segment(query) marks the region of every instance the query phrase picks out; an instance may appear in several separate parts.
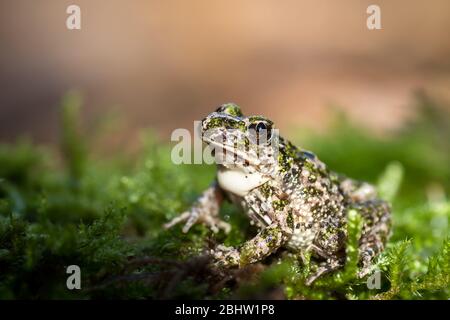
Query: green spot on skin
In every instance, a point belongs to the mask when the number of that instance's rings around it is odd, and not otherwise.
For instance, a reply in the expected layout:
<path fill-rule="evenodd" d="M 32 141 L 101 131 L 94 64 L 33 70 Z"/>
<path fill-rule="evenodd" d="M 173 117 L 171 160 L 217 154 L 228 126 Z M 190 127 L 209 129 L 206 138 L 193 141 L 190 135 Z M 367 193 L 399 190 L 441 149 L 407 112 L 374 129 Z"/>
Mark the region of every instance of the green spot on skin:
<path fill-rule="evenodd" d="M 288 157 L 292 158 L 296 158 L 298 150 L 297 149 L 292 143 L 288 141 L 286 144 L 285 149 L 285 153 Z"/>
<path fill-rule="evenodd" d="M 214 118 L 210 119 L 207 125 L 207 129 L 215 128 L 219 127 L 223 127 L 224 125 L 224 119 L 222 118 Z"/>
<path fill-rule="evenodd" d="M 290 209 L 288 213 L 288 215 L 286 221 L 288 227 L 292 229 L 294 227 L 293 214 L 292 209 Z"/>
<path fill-rule="evenodd" d="M 287 157 L 283 152 L 280 152 L 278 156 L 278 161 L 280 168 L 279 170 L 284 173 L 285 172 L 287 172 L 290 168 L 292 164 L 292 158 Z"/>
<path fill-rule="evenodd" d="M 272 202 L 272 205 L 275 210 L 283 210 L 285 206 L 289 203 L 289 201 L 285 199 L 276 200 Z"/>
<path fill-rule="evenodd" d="M 248 118 L 249 120 L 249 122 L 254 123 L 254 122 L 263 121 L 267 122 L 269 124 L 273 124 L 273 122 L 266 118 L 262 116 L 252 116 Z"/>
<path fill-rule="evenodd" d="M 208 128 L 206 129 L 218 128 L 233 129 L 237 129 L 243 132 L 245 132 L 246 128 L 244 121 L 237 120 L 220 117 L 215 117 L 217 118 L 211 118 L 208 123 L 206 127 Z"/>
<path fill-rule="evenodd" d="M 222 105 L 223 109 L 223 112 L 232 116 L 237 117 L 242 117 L 243 115 L 239 106 L 233 103 L 229 103 Z"/>
<path fill-rule="evenodd" d="M 272 187 L 268 184 L 270 183 L 265 183 L 260 187 L 260 191 L 265 198 L 269 198 L 272 194 L 273 192 Z"/>
<path fill-rule="evenodd" d="M 265 242 L 268 247 L 272 249 L 276 244 L 279 237 L 281 231 L 279 227 L 275 227 L 271 228 L 267 228 L 262 231 L 260 235 L 261 237 Z"/>

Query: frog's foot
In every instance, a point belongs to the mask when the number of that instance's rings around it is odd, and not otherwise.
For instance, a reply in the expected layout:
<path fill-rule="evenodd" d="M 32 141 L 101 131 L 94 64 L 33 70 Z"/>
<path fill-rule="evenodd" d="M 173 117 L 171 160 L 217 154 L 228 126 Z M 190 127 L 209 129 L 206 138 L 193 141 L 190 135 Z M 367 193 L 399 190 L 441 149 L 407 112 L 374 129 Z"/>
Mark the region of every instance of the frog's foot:
<path fill-rule="evenodd" d="M 314 274 L 308 277 L 308 278 L 305 283 L 308 287 L 309 286 L 320 277 L 325 274 L 336 270 L 344 266 L 342 260 L 338 259 L 333 259 L 331 258 L 326 261 L 320 264 L 318 268 Z"/>
<path fill-rule="evenodd" d="M 181 222 L 186 221 L 185 225 L 183 227 L 182 231 L 186 234 L 195 223 L 202 223 L 209 227 L 215 234 L 221 229 L 228 233 L 231 229 L 231 225 L 219 219 L 219 208 L 223 198 L 220 188 L 215 183 L 212 186 L 205 190 L 196 203 L 189 211 L 184 212 L 163 226 L 167 229 Z"/>
<path fill-rule="evenodd" d="M 228 247 L 223 245 L 219 245 L 213 250 L 211 250 L 211 255 L 213 256 L 214 260 L 213 265 L 217 267 L 232 267 L 239 266 L 240 262 L 240 255 L 239 250 L 232 247 Z"/>
<path fill-rule="evenodd" d="M 372 262 L 378 251 L 382 251 L 378 247 L 376 252 L 374 249 L 373 251 L 373 247 L 365 246 L 364 245 L 361 251 L 360 256 L 360 260 L 361 268 L 357 275 L 359 279 L 360 278 L 363 278 L 372 272 L 373 266 Z"/>
<path fill-rule="evenodd" d="M 209 213 L 194 207 L 189 211 L 184 212 L 170 221 L 164 225 L 164 228 L 168 229 L 181 222 L 186 221 L 186 222 L 182 229 L 183 233 L 187 233 L 192 226 L 196 223 L 203 223 L 215 233 L 218 233 L 221 228 L 225 233 L 229 233 L 231 229 L 231 225 L 217 217 L 212 215 Z"/>
<path fill-rule="evenodd" d="M 363 265 L 361 269 L 357 274 L 358 278 L 363 278 L 372 272 L 372 266 L 370 262 L 370 260 L 368 263 L 364 263 L 363 261 Z"/>

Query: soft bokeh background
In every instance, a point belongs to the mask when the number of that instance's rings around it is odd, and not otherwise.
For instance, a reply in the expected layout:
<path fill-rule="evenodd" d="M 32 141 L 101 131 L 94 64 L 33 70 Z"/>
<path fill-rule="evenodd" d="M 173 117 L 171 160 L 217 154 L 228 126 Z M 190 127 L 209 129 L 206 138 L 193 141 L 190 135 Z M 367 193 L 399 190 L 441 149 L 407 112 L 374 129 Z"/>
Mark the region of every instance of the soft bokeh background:
<path fill-rule="evenodd" d="M 0 139 L 8 141 L 20 135 L 32 136 L 37 141 L 54 142 L 57 138 L 57 108 L 63 94 L 73 88 L 84 94 L 84 116 L 97 119 L 116 111 L 125 124 L 120 133 L 110 139 L 130 140 L 138 129 L 153 127 L 167 140 L 174 127 L 192 128 L 192 120 L 200 119 L 220 103 L 233 101 L 243 106 L 246 113 L 267 115 L 285 129 L 293 124 L 321 128 L 326 125 L 329 105 L 338 105 L 347 110 L 352 119 L 379 131 L 395 127 L 412 113 L 411 103 L 413 90 L 423 88 L 439 99 L 448 100 L 450 96 L 450 2 L 446 0 L 424 1 L 399 0 L 395 1 L 370 1 L 354 0 L 342 2 L 329 0 L 287 1 L 141 1 L 97 0 L 57 1 L 1 0 L 0 19 Z M 78 4 L 82 11 L 82 31 L 70 31 L 65 28 L 66 9 L 69 4 Z M 366 27 L 366 9 L 371 4 L 381 5 L 383 30 L 369 31 Z"/>
<path fill-rule="evenodd" d="M 448 299 L 450 295 L 450 200 L 450 115 L 446 101 L 450 101 L 450 1 L 322 1 L 200 1 L 0 0 L 0 299 L 164 299 L 168 298 L 225 299 Z M 178 226 L 166 231 L 161 226 L 189 208 L 214 178 L 215 166 L 173 165 L 168 137 L 173 128 L 188 127 L 227 100 L 241 104 L 247 114 L 263 114 L 273 119 L 294 144 L 315 152 L 328 168 L 377 186 L 380 197 L 392 203 L 392 235 L 374 268 L 382 270 L 382 290 L 370 290 L 356 276 L 359 215 L 348 216 L 347 262 L 344 269 L 326 276 L 311 287 L 303 285 L 313 266 L 287 260 L 282 249 L 264 261 L 219 275 L 200 254 L 220 243 L 237 247 L 256 233 L 244 214 L 230 203 L 222 206 L 220 216 L 232 225 L 232 232 L 213 235 L 205 226 L 196 225 L 185 235 Z M 75 3 L 82 7 L 82 31 L 68 31 L 65 26 L 67 5 Z M 366 27 L 366 7 L 373 3 L 381 5 L 383 30 L 369 31 Z M 67 290 L 66 266 L 76 264 L 82 268 L 82 290 Z M 331 112 L 330 106 L 339 106 L 347 114 Z M 15 139 L 24 135 L 32 138 L 32 143 L 26 139 Z M 151 131 L 158 131 L 162 144 Z M 84 101 L 80 111 L 80 96 Z"/>

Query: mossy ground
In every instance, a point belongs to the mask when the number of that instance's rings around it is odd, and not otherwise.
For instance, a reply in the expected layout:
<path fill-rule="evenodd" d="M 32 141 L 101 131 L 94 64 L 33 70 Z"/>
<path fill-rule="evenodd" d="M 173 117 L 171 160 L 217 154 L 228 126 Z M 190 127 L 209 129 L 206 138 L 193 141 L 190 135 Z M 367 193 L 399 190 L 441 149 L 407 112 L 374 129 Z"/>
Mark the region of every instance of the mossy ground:
<path fill-rule="evenodd" d="M 75 96 L 67 96 L 62 105 L 61 149 L 37 146 L 25 141 L 0 146 L 0 299 L 78 299 L 101 298 L 142 299 L 175 298 L 221 299 L 232 298 L 345 299 L 446 299 L 450 297 L 449 280 L 450 243 L 448 229 L 450 202 L 447 197 L 450 190 L 450 115 L 422 94 L 417 100 L 418 117 L 399 130 L 384 137 L 377 137 L 358 125 L 351 124 L 341 115 L 337 116 L 334 124 L 326 134 L 320 135 L 305 131 L 284 134 L 296 143 L 315 152 L 331 169 L 378 185 L 381 194 L 393 202 L 393 233 L 386 250 L 378 259 L 374 269 L 381 270 L 381 289 L 368 290 L 365 279 L 357 279 L 357 245 L 361 217 L 353 212 L 349 214 L 348 260 L 345 269 L 322 278 L 309 287 L 303 284 L 310 268 L 283 252 L 241 270 L 220 271 L 208 268 L 208 258 L 202 255 L 205 249 L 223 242 L 228 245 L 239 245 L 254 232 L 244 215 L 230 205 L 225 205 L 221 213 L 233 226 L 231 233 L 214 235 L 201 225 L 197 225 L 186 235 L 178 227 L 164 231 L 161 225 L 187 208 L 214 177 L 214 167 L 203 165 L 173 165 L 170 159 L 170 145 L 156 141 L 152 134 L 144 135 L 141 153 L 136 157 L 119 155 L 111 158 L 97 153 L 79 128 L 77 112 L 79 102 Z M 82 289 L 70 291 L 66 287 L 66 266 L 80 265 L 82 276 Z"/>

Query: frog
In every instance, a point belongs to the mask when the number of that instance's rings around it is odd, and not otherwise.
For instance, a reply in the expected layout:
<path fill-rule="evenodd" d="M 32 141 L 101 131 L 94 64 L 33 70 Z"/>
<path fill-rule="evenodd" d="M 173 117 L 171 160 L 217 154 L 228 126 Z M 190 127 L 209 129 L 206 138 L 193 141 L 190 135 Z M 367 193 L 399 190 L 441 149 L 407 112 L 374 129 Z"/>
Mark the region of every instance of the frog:
<path fill-rule="evenodd" d="M 217 173 L 215 178 L 190 209 L 180 214 L 164 225 L 167 229 L 183 222 L 182 232 L 187 233 L 195 223 L 202 223 L 215 233 L 222 231 L 228 233 L 231 229 L 230 224 L 222 220 L 219 214 L 222 203 L 228 200 L 246 214 L 252 225 L 256 226 L 257 234 L 236 248 L 220 244 L 210 251 L 214 265 L 223 268 L 241 268 L 263 260 L 282 249 L 305 263 L 315 261 L 310 275 L 305 282 L 310 285 L 320 277 L 344 267 L 346 260 L 347 228 L 349 211 L 356 211 L 362 218 L 363 222 L 358 247 L 359 260 L 358 277 L 363 278 L 371 272 L 374 260 L 384 249 L 391 232 L 391 205 L 379 197 L 374 186 L 366 182 L 353 179 L 333 171 L 312 152 L 297 146 L 281 136 L 271 120 L 263 116 L 244 116 L 239 105 L 225 102 L 201 121 L 201 136 L 203 141 L 215 154 Z"/>

